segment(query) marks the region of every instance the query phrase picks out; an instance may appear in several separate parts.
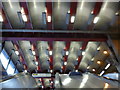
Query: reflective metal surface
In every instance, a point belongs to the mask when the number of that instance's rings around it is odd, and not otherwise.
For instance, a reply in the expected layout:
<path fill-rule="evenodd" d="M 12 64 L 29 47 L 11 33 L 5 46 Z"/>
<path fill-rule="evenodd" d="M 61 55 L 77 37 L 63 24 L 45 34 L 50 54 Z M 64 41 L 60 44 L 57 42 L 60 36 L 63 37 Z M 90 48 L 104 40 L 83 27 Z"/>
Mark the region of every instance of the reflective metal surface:
<path fill-rule="evenodd" d="M 111 80 L 111 82 L 106 80 L 106 81 L 101 79 L 100 77 L 94 75 L 89 73 L 87 73 L 83 74 L 81 77 L 81 75 L 77 76 L 79 75 L 74 76 L 70 76 L 67 74 L 60 74 L 62 75 L 56 74 L 55 85 L 56 88 L 107 88 L 105 89 L 110 88 L 118 88 L 119 87 L 118 83 L 112 82 Z"/>
<path fill-rule="evenodd" d="M 16 75 L 10 79 L 4 81 L 0 83 L 0 87 L 5 88 L 37 88 L 37 85 L 35 79 L 27 73 L 23 73 L 25 72 L 21 73 L 20 73 Z"/>

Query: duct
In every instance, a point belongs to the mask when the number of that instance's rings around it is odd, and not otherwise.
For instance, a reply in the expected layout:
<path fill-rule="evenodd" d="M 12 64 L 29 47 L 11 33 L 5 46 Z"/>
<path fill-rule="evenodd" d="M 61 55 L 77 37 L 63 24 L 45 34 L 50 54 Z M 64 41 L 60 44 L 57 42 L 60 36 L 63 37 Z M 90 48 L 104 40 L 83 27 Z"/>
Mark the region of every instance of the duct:
<path fill-rule="evenodd" d="M 10 58 L 13 62 L 18 71 L 21 72 L 24 70 L 23 64 L 20 62 L 19 58 L 14 51 L 15 51 L 15 49 L 12 42 L 10 41 L 5 41 L 5 46 L 4 47 L 10 57 Z"/>
<path fill-rule="evenodd" d="M 50 83 L 49 79 L 43 79 L 45 88 L 46 88 L 50 87 Z"/>
<path fill-rule="evenodd" d="M 53 50 L 54 50 L 53 57 L 53 67 L 55 71 L 57 70 L 61 71 L 62 63 L 64 53 L 65 43 L 66 42 L 60 41 L 55 41 L 53 47 L 54 47 Z"/>
<path fill-rule="evenodd" d="M 31 50 L 31 46 L 29 41 L 19 41 L 20 46 L 23 52 L 24 57 L 28 67 L 28 70 L 31 72 L 37 69 L 37 67 L 34 62 L 35 62 L 34 57 Z"/>
<path fill-rule="evenodd" d="M 71 41 L 70 47 L 70 51 L 69 49 L 70 55 L 69 53 L 67 62 L 68 63 L 66 67 L 68 67 L 65 69 L 73 70 L 74 68 L 74 66 L 77 61 L 76 59 L 78 58 L 79 53 L 78 53 L 80 50 L 81 44 L 82 43 L 73 41 L 72 43 Z"/>
<path fill-rule="evenodd" d="M 80 64 L 79 65 L 79 69 L 84 69 L 85 70 L 87 68 L 88 64 L 94 56 L 96 53 L 97 48 L 100 43 L 98 42 L 88 42 L 88 44 L 85 51 L 85 54 L 82 59 Z M 86 65 L 86 63 L 87 63 L 87 64 Z"/>
<path fill-rule="evenodd" d="M 39 60 L 42 70 L 45 71 L 49 69 L 49 63 L 48 59 L 49 61 L 48 50 L 49 49 L 48 42 L 46 41 L 38 41 L 37 43 L 37 47 L 39 55 Z"/>

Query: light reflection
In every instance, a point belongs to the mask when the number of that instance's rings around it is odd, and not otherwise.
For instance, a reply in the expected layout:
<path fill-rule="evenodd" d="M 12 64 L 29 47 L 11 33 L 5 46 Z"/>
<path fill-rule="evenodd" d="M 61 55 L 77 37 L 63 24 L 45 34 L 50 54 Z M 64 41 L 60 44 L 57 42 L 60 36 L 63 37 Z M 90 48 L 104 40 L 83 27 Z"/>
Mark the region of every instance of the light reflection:
<path fill-rule="evenodd" d="M 70 83 L 71 79 L 72 78 L 67 78 L 63 81 L 63 85 L 66 85 Z"/>
<path fill-rule="evenodd" d="M 88 79 L 88 75 L 84 75 L 82 81 L 82 83 L 81 83 L 79 88 L 83 88 L 85 85 Z"/>

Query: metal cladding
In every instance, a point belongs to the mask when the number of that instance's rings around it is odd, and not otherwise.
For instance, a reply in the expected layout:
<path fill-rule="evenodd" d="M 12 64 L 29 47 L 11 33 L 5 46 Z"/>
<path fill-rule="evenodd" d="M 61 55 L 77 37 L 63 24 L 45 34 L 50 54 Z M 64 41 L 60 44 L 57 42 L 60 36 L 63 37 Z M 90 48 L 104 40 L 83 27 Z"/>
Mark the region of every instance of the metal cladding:
<path fill-rule="evenodd" d="M 49 61 L 48 48 L 49 50 L 48 42 L 44 41 L 38 41 L 37 43 L 37 47 L 39 55 L 39 59 L 40 65 L 43 71 L 45 70 L 49 70 L 49 63 L 48 59 Z"/>
<path fill-rule="evenodd" d="M 13 62 L 19 72 L 22 72 L 24 70 L 23 65 L 20 61 L 18 56 L 16 55 L 15 50 L 15 49 L 12 42 L 10 41 L 5 41 L 5 46 L 4 47 L 10 57 L 10 58 Z"/>
<path fill-rule="evenodd" d="M 37 67 L 34 62 L 34 60 L 35 62 L 34 57 L 31 50 L 31 46 L 29 41 L 19 41 L 20 46 L 23 52 L 25 60 L 27 64 L 28 70 L 31 72 L 37 69 Z"/>
<path fill-rule="evenodd" d="M 53 49 L 54 53 L 53 51 L 53 66 L 54 70 L 58 70 L 61 71 L 62 67 L 61 69 L 62 65 L 63 56 L 64 54 L 65 42 L 61 41 L 55 41 L 53 45 L 54 48 Z"/>

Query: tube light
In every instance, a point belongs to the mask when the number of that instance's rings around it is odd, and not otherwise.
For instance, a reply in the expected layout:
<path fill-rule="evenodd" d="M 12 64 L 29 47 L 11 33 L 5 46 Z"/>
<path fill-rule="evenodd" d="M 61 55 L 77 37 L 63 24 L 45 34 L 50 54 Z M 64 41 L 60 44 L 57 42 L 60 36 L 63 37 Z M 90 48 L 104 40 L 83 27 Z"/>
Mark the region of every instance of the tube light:
<path fill-rule="evenodd" d="M 103 75 L 105 71 L 102 71 L 100 74 L 101 77 Z"/>
<path fill-rule="evenodd" d="M 48 22 L 51 22 L 51 16 L 48 16 Z"/>
<path fill-rule="evenodd" d="M 18 55 L 19 55 L 19 52 L 17 51 L 14 52 Z"/>
<path fill-rule="evenodd" d="M 94 24 L 98 22 L 99 18 L 100 17 L 95 17 L 93 22 Z"/>
<path fill-rule="evenodd" d="M 68 10 L 68 13 L 70 13 L 70 10 Z"/>
<path fill-rule="evenodd" d="M 108 65 L 104 68 L 107 69 L 110 67 L 110 64 L 106 64 Z"/>
<path fill-rule="evenodd" d="M 3 18 L 1 14 L 0 15 L 0 22 L 3 22 Z"/>
<path fill-rule="evenodd" d="M 75 16 L 71 16 L 71 23 L 74 23 L 75 19 Z"/>

